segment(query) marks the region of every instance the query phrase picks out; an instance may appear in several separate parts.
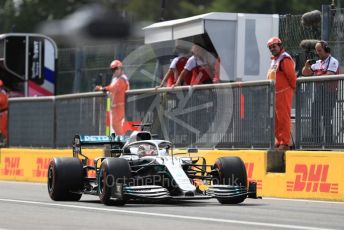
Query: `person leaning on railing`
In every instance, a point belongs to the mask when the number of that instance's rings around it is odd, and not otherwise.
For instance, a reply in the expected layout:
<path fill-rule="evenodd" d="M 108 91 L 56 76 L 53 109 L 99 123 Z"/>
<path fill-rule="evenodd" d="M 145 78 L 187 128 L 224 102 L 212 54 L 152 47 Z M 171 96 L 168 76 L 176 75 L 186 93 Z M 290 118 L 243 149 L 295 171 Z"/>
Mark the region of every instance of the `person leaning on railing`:
<path fill-rule="evenodd" d="M 321 134 L 321 116 L 323 116 L 325 135 L 325 143 L 331 143 L 335 140 L 333 138 L 332 119 L 333 111 L 336 103 L 337 97 L 337 91 L 338 81 L 332 81 L 330 82 L 320 82 L 315 84 L 315 96 L 314 100 L 312 104 L 312 133 L 314 136 L 313 142 L 320 143 L 324 140 Z M 302 70 L 302 74 L 305 76 L 318 76 L 335 75 L 339 74 L 339 64 L 338 60 L 334 58 L 331 54 L 331 50 L 326 41 L 318 41 L 315 45 L 315 50 L 320 60 L 307 60 Z"/>
<path fill-rule="evenodd" d="M 219 70 L 215 70 L 215 68 L 220 66 L 219 62 L 219 58 L 215 59 L 213 55 L 208 52 L 198 44 L 194 44 L 191 49 L 192 55 L 185 64 L 184 69 L 180 74 L 176 82 L 176 86 L 184 84 L 185 85 L 191 85 L 208 84 L 215 83 L 219 82 L 219 78 L 218 74 Z"/>
<path fill-rule="evenodd" d="M 112 80 L 110 84 L 106 86 L 96 86 L 95 89 L 97 91 L 108 91 L 111 93 L 112 105 L 111 103 L 112 126 L 116 135 L 123 135 L 127 132 L 128 128 L 128 124 L 125 120 L 125 93 L 129 88 L 129 82 L 127 77 L 124 72 L 122 62 L 118 60 L 115 60 L 110 63 L 110 68 L 112 72 Z"/>
<path fill-rule="evenodd" d="M 160 84 L 159 87 L 165 87 L 163 86 L 169 87 L 173 87 L 176 82 L 178 77 L 181 73 L 182 72 L 187 61 L 190 56 L 190 51 L 181 45 L 176 41 L 175 53 L 178 55 L 172 60 L 168 70 L 165 75 Z"/>
<path fill-rule="evenodd" d="M 159 87 L 164 87 L 166 84 L 166 87 L 171 87 L 175 84 L 177 79 L 179 75 L 182 71 L 188 59 L 187 57 L 183 56 L 178 56 L 173 59 L 168 70 L 165 75 L 160 84 Z"/>

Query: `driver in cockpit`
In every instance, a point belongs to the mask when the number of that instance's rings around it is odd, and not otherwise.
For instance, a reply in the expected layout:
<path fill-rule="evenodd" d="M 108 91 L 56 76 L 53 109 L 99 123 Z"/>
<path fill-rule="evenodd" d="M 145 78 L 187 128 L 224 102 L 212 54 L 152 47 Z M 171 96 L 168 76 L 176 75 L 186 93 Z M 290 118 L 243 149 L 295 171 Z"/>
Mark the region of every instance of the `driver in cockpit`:
<path fill-rule="evenodd" d="M 158 154 L 158 153 L 154 145 L 144 144 L 143 144 L 138 147 L 138 154 L 140 157 L 147 156 L 157 156 Z"/>

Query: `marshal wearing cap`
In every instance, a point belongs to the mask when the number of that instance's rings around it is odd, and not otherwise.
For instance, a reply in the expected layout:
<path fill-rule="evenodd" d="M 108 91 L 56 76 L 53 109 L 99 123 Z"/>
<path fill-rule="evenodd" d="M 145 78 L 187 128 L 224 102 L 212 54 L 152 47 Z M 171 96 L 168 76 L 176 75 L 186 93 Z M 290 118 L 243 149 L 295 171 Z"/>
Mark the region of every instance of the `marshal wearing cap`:
<path fill-rule="evenodd" d="M 282 42 L 280 38 L 276 37 L 273 37 L 269 39 L 267 43 L 267 46 L 270 46 L 274 44 L 282 44 Z"/>
<path fill-rule="evenodd" d="M 115 60 L 111 62 L 110 67 L 111 69 L 115 69 L 119 67 L 123 67 L 123 66 L 122 62 L 118 60 Z"/>

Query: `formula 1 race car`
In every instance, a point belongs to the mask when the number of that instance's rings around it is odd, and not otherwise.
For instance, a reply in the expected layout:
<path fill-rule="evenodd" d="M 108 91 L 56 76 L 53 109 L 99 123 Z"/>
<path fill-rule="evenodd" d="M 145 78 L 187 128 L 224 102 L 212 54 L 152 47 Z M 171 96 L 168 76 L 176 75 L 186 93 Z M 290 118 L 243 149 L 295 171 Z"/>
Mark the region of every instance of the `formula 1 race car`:
<path fill-rule="evenodd" d="M 109 136 L 97 136 L 75 135 L 73 146 L 73 157 L 55 158 L 51 160 L 48 170 L 48 191 L 52 200 L 59 201 L 78 201 L 83 194 L 90 194 L 99 196 L 101 202 L 107 205 L 123 205 L 129 200 L 137 199 L 158 200 L 187 200 L 216 198 L 222 204 L 235 204 L 243 202 L 247 197 L 256 199 L 256 184 L 252 182 L 248 183 L 245 166 L 242 160 L 238 157 L 222 157 L 217 159 L 214 165 L 207 165 L 204 157 L 192 157 L 193 152 L 197 152 L 197 149 L 190 149 L 187 155 L 173 152 L 172 142 L 152 139 L 151 133 L 147 131 L 135 131 L 125 140 L 121 137 L 113 135 Z M 83 154 L 81 147 L 86 145 L 110 145 L 111 157 L 99 157 L 94 160 L 94 164 L 90 165 L 87 157 Z M 91 177 L 89 172 L 96 172 Z"/>

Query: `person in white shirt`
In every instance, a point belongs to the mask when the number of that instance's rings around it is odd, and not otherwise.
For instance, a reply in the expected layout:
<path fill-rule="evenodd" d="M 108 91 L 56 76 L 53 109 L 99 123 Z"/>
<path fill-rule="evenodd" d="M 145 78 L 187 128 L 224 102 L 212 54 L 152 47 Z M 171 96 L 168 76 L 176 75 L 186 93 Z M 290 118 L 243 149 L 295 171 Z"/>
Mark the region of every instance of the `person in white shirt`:
<path fill-rule="evenodd" d="M 315 50 L 319 58 L 315 63 L 312 63 L 312 60 L 307 60 L 302 70 L 302 74 L 305 76 L 308 76 L 315 75 L 313 76 L 331 75 L 339 74 L 339 64 L 338 60 L 334 58 L 331 54 L 331 52 L 330 48 L 327 43 L 328 42 L 322 41 L 318 41 L 315 46 Z"/>
<path fill-rule="evenodd" d="M 311 111 L 312 115 L 312 128 L 313 142 L 321 145 L 326 144 L 330 144 L 335 142 L 335 138 L 333 136 L 333 113 L 336 103 L 337 99 L 337 95 L 338 81 L 326 81 L 322 82 L 318 82 L 314 83 L 315 88 L 314 91 L 314 100 L 312 103 Z M 317 61 L 313 60 L 307 60 L 302 70 L 302 74 L 305 76 L 316 76 L 335 75 L 339 74 L 339 64 L 338 60 L 331 55 L 331 50 L 326 41 L 318 41 L 315 46 L 315 51 L 319 58 Z"/>
<path fill-rule="evenodd" d="M 194 44 L 191 49 L 193 55 L 187 61 L 184 67 L 184 69 L 179 76 L 176 82 L 175 86 L 181 85 L 184 81 L 184 84 L 188 85 L 209 84 L 213 83 L 214 75 L 214 66 L 217 59 L 213 56 L 198 44 Z"/>

